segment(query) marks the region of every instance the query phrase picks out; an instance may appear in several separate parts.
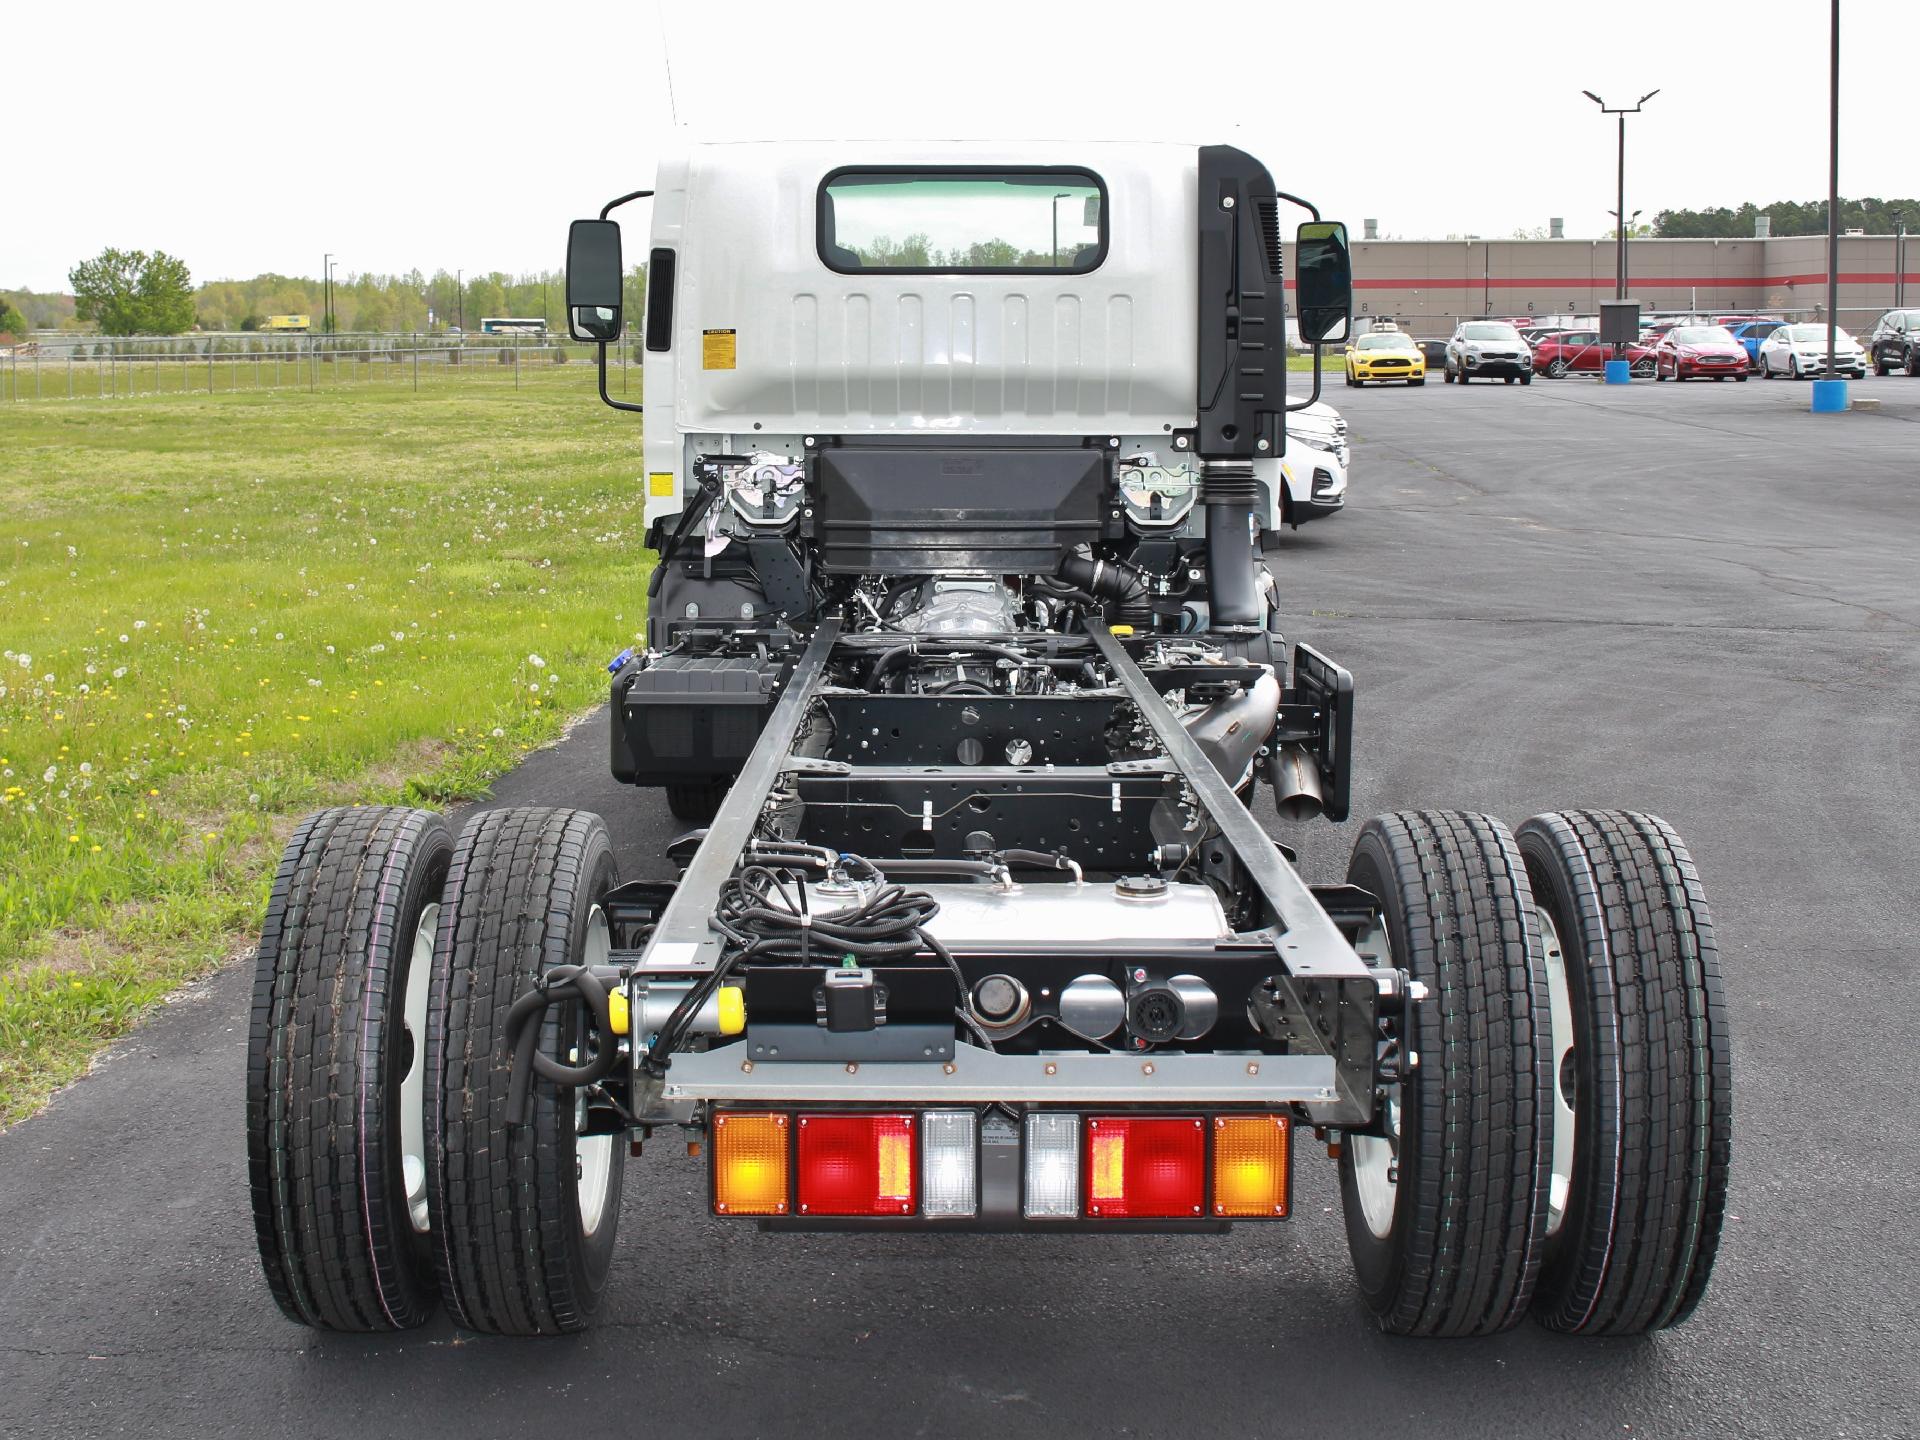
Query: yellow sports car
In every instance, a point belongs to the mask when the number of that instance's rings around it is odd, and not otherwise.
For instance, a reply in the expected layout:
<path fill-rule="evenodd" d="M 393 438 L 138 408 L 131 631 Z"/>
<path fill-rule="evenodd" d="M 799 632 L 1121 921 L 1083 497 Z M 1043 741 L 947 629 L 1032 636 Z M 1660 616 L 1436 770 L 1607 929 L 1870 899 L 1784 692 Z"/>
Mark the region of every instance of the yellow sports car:
<path fill-rule="evenodd" d="M 1345 382 L 1350 388 L 1371 381 L 1403 381 L 1410 385 L 1423 385 L 1425 381 L 1425 357 L 1416 342 L 1407 334 L 1397 331 L 1375 331 L 1358 336 L 1347 349 L 1345 359 Z"/>

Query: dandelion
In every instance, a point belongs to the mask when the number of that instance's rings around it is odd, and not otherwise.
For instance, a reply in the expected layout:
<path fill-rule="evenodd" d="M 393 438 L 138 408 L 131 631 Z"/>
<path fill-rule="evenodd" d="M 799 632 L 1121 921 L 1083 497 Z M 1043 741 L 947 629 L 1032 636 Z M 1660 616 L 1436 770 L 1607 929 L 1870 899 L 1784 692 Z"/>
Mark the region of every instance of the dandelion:
<path fill-rule="evenodd" d="M 51 784 L 56 780 L 58 772 L 57 766 L 50 765 L 46 769 L 42 777 L 44 783 Z"/>
<path fill-rule="evenodd" d="M 528 661 L 535 669 L 545 668 L 547 662 L 539 654 L 529 654 Z"/>

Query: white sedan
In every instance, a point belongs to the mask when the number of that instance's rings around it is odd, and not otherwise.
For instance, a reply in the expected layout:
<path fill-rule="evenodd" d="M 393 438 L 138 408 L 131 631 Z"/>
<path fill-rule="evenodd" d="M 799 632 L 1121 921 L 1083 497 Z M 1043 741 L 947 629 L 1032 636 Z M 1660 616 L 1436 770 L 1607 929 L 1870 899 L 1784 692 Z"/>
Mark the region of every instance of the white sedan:
<path fill-rule="evenodd" d="M 1757 361 L 1761 376 L 1770 379 L 1784 375 L 1796 379 L 1824 376 L 1827 372 L 1828 326 L 1818 323 L 1796 323 L 1780 326 L 1763 340 L 1758 351 Z M 1864 378 L 1868 361 L 1865 351 L 1844 329 L 1834 327 L 1834 374 Z"/>
<path fill-rule="evenodd" d="M 1349 447 L 1347 422 L 1334 407 L 1322 401 L 1286 416 L 1286 444 L 1278 466 L 1278 486 L 1264 473 L 1271 505 L 1262 528 L 1261 547 L 1268 552 L 1276 548 L 1283 525 L 1296 528 L 1306 521 L 1332 515 L 1344 507 L 1348 477 Z M 1275 463 L 1256 461 L 1256 474 L 1266 470 Z"/>

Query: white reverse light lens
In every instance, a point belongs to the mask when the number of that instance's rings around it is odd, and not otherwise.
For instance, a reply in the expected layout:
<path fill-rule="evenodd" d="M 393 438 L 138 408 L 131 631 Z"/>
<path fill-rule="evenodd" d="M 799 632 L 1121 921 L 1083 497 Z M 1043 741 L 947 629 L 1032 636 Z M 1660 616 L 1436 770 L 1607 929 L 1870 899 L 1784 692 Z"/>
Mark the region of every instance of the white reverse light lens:
<path fill-rule="evenodd" d="M 1029 1218 L 1073 1218 L 1079 1215 L 1079 1157 L 1080 1117 L 1076 1115 L 1030 1113 L 1025 1122 L 1025 1184 L 1024 1215 Z"/>
<path fill-rule="evenodd" d="M 922 1115 L 921 1215 L 936 1217 L 974 1216 L 977 1212 L 976 1116 L 973 1111 L 926 1112 Z"/>

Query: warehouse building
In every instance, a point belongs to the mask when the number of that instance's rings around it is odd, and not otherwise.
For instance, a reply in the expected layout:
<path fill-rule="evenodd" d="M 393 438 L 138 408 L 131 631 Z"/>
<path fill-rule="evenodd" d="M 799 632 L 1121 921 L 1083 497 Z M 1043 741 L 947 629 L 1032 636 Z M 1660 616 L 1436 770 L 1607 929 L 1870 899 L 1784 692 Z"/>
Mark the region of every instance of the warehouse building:
<path fill-rule="evenodd" d="M 1543 322 L 1596 314 L 1599 301 L 1614 299 L 1617 249 L 1613 239 L 1466 240 L 1389 240 L 1356 238 L 1353 243 L 1356 321 L 1362 326 L 1372 318 L 1391 318 L 1416 336 L 1444 338 L 1462 317 L 1537 317 Z M 1757 237 L 1742 239 L 1642 239 L 1629 241 L 1629 295 L 1649 311 L 1718 313 L 1757 312 L 1789 318 L 1822 319 L 1825 305 L 1826 245 L 1825 236 Z M 1844 235 L 1840 240 L 1838 313 L 1842 327 L 1864 332 L 1883 311 L 1900 303 L 1920 304 L 1920 237 L 1906 237 L 1904 292 L 1898 283 L 1897 236 Z"/>

